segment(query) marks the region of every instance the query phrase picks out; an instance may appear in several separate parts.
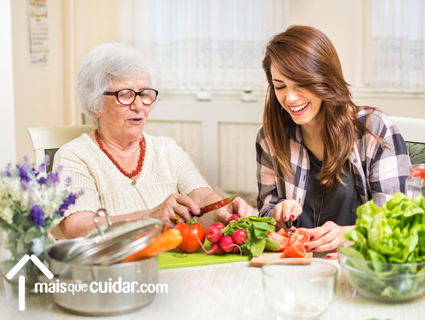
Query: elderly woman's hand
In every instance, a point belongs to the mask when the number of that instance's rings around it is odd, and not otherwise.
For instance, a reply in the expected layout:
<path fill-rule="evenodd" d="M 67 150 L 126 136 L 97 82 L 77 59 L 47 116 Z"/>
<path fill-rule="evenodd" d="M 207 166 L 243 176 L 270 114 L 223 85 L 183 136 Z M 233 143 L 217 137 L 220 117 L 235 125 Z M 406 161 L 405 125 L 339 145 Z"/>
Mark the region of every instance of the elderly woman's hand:
<path fill-rule="evenodd" d="M 149 211 L 149 215 L 150 217 L 162 220 L 170 227 L 174 227 L 177 223 L 190 221 L 193 217 L 191 212 L 198 214 L 200 211 L 199 207 L 193 199 L 188 196 L 183 195 L 175 193 L 172 193 L 165 201 L 156 207 Z M 173 220 L 176 214 L 180 216 L 178 221 Z"/>
<path fill-rule="evenodd" d="M 246 203 L 246 201 L 239 197 L 236 197 L 230 204 L 225 206 L 221 208 L 216 211 L 216 216 L 215 220 L 224 223 L 226 225 L 232 214 L 237 214 L 241 217 L 245 217 L 254 215 L 254 213 L 253 208 Z"/>

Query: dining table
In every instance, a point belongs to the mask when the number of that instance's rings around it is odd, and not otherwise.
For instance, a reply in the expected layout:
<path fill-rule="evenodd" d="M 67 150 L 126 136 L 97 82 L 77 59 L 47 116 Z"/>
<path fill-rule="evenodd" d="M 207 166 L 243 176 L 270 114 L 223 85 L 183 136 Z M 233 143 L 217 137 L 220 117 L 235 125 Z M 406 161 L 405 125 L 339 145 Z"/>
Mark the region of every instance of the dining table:
<path fill-rule="evenodd" d="M 21 319 L 40 320 L 53 320 L 62 319 L 66 320 L 93 319 L 125 320 L 136 319 L 152 319 L 159 320 L 182 319 L 186 320 L 193 319 L 198 320 L 217 319 L 221 320 L 230 319 L 258 320 L 278 318 L 268 306 L 264 292 L 261 268 L 250 267 L 248 261 L 186 267 L 172 268 L 159 271 L 159 283 L 168 285 L 168 292 L 158 293 L 152 303 L 134 312 L 110 317 L 88 317 L 71 314 L 57 306 L 54 302 L 49 293 L 37 294 L 26 294 L 25 310 L 19 312 L 18 303 L 18 295 L 6 281 L 0 281 L 0 320 L 17 320 Z M 333 301 L 329 308 L 319 319 L 324 320 L 382 320 L 386 319 L 397 320 L 425 320 L 425 294 L 412 300 L 404 302 L 384 302 L 371 299 L 362 296 L 351 286 L 342 272 L 337 260 L 331 260 L 315 255 L 316 259 L 323 259 L 339 268 Z"/>

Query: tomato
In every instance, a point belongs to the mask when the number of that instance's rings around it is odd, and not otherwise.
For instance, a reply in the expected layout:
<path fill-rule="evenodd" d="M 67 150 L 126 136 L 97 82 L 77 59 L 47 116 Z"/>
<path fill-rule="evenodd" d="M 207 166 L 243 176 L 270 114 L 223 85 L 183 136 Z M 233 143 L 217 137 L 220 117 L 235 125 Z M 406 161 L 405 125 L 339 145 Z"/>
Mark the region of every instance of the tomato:
<path fill-rule="evenodd" d="M 280 248 L 277 252 L 282 252 L 287 247 L 289 240 L 289 238 L 282 235 L 276 232 L 269 232 L 268 235 L 269 238 L 276 241 L 279 244 Z"/>
<path fill-rule="evenodd" d="M 294 258 L 300 258 L 305 256 L 306 254 L 306 249 L 304 245 L 304 243 L 297 239 L 293 243 L 288 245 L 284 251 L 284 255 L 287 257 Z"/>
<path fill-rule="evenodd" d="M 298 229 L 291 235 L 290 239 L 289 244 L 291 244 L 295 242 L 297 240 L 301 241 L 303 244 L 309 241 L 310 239 L 310 235 L 306 232 L 302 230 Z"/>
<path fill-rule="evenodd" d="M 290 237 L 286 231 L 282 228 L 278 231 L 277 232 L 277 233 L 285 237 L 290 238 Z"/>
<path fill-rule="evenodd" d="M 205 229 L 199 224 L 194 220 L 192 220 L 187 223 L 178 223 L 174 228 L 180 231 L 183 238 L 182 243 L 177 247 L 182 251 L 186 253 L 193 253 L 197 251 L 201 248 L 201 244 L 203 244 L 205 240 Z"/>

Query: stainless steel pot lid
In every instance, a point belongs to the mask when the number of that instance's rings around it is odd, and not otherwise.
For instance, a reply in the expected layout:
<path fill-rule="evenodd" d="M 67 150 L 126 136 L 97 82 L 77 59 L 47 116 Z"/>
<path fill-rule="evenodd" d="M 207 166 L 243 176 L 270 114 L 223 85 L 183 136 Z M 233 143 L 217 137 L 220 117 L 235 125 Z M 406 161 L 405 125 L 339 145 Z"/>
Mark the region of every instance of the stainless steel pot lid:
<path fill-rule="evenodd" d="M 147 246 L 163 232 L 164 222 L 151 218 L 122 222 L 112 223 L 110 218 L 105 209 L 99 209 L 94 217 L 94 221 L 97 229 L 94 230 L 81 241 L 72 246 L 65 255 L 63 261 L 71 264 L 86 265 L 107 265 L 117 263 L 123 260 L 130 255 L 141 250 Z M 108 224 L 100 226 L 97 219 L 99 211 L 104 211 L 107 218 Z"/>

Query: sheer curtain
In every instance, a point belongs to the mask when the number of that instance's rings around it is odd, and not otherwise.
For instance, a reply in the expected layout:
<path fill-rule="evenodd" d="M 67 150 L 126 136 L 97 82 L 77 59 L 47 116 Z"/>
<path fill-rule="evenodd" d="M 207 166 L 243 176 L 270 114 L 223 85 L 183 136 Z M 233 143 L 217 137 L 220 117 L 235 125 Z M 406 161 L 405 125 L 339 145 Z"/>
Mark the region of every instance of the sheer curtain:
<path fill-rule="evenodd" d="M 141 48 L 159 69 L 161 88 L 171 90 L 198 90 L 202 88 L 222 92 L 235 90 L 264 89 L 266 82 L 261 63 L 267 41 L 275 33 L 284 31 L 287 26 L 287 10 L 288 0 L 122 0 L 122 11 L 121 16 L 123 23 L 123 41 Z"/>
<path fill-rule="evenodd" d="M 376 88 L 395 88 L 399 89 L 420 91 L 425 89 L 425 0 L 372 0 L 371 31 L 372 64 L 371 85 Z"/>

